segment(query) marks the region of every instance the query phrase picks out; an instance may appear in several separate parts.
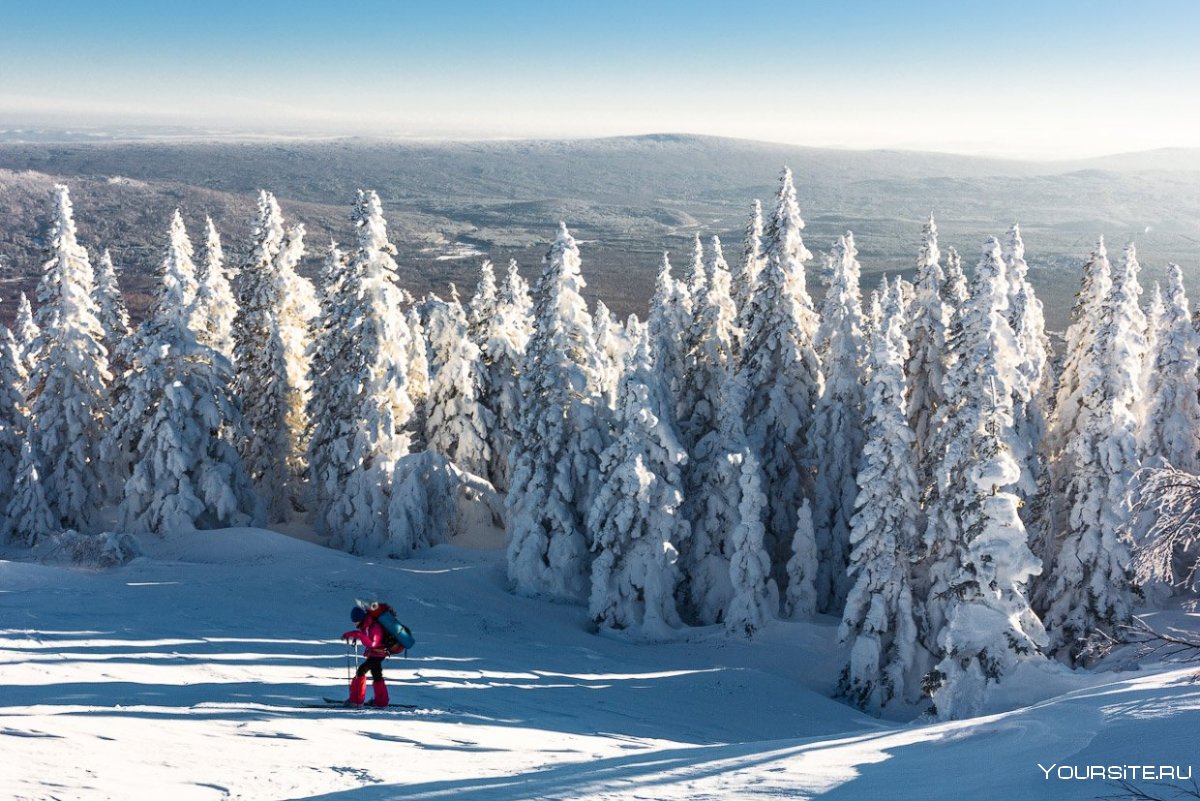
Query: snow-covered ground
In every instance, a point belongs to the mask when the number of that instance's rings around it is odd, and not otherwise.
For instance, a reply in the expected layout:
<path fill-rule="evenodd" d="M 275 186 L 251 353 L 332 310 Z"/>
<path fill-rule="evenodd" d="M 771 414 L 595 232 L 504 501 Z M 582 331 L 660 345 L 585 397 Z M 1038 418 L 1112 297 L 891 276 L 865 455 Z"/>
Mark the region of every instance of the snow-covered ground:
<path fill-rule="evenodd" d="M 720 799 L 781 798 L 876 799 L 1092 799 L 1115 792 L 1105 781 L 1058 778 L 1092 766 L 1195 765 L 1200 759 L 1200 675 L 1193 669 L 1014 679 L 1009 712 L 955 723 L 878 721 L 828 698 L 839 664 L 834 621 L 774 624 L 752 643 L 728 638 L 720 629 L 692 630 L 676 644 L 638 645 L 588 632 L 585 610 L 507 594 L 502 550 L 442 545 L 408 561 L 369 561 L 268 530 L 235 529 L 143 541 L 145 556 L 119 569 L 92 571 L 19 561 L 0 561 L 0 797 L 20 799 L 285 799 Z M 417 704 L 414 710 L 313 709 L 303 705 L 346 694 L 347 654 L 338 636 L 350 626 L 349 610 L 358 596 L 390 600 L 419 638 L 410 657 L 387 660 L 393 702 Z"/>

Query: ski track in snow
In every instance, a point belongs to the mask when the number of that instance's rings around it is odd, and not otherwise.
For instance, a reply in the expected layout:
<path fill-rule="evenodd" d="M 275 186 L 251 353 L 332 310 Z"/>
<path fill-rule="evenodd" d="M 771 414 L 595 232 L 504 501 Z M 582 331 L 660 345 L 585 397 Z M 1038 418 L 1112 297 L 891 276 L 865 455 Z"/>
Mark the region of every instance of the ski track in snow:
<path fill-rule="evenodd" d="M 588 633 L 584 609 L 508 595 L 501 553 L 442 546 L 409 561 L 364 560 L 267 531 L 240 529 L 146 541 L 147 556 L 115 571 L 91 571 L 0 560 L 0 797 L 19 799 L 452 799 L 771 799 L 1007 798 L 1090 799 L 1113 791 L 1103 782 L 1047 780 L 1037 765 L 1190 764 L 1200 753 L 1200 690 L 1194 670 L 1064 675 L 1054 687 L 1017 680 L 1007 700 L 1016 710 L 961 722 L 925 724 L 875 720 L 826 697 L 840 661 L 834 620 L 775 624 L 752 643 L 727 638 L 719 629 L 691 630 L 669 644 L 637 645 Z M 346 649 L 338 640 L 356 596 L 391 599 L 419 639 L 410 657 L 389 659 L 385 667 L 394 703 L 416 703 L 417 709 L 303 708 L 303 704 L 346 693 Z"/>

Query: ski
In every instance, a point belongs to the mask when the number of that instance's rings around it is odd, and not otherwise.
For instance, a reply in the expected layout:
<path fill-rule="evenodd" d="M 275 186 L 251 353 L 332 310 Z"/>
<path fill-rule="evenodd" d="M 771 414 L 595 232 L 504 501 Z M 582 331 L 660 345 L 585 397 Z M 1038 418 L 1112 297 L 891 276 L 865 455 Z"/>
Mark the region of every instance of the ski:
<path fill-rule="evenodd" d="M 413 710 L 419 707 L 414 704 L 405 704 L 391 703 L 384 707 L 380 707 L 370 703 L 356 706 L 350 704 L 344 700 L 338 699 L 324 698 L 321 703 L 304 704 L 303 708 L 320 708 L 327 709 L 340 708 L 356 710 L 389 709 L 402 709 Z"/>

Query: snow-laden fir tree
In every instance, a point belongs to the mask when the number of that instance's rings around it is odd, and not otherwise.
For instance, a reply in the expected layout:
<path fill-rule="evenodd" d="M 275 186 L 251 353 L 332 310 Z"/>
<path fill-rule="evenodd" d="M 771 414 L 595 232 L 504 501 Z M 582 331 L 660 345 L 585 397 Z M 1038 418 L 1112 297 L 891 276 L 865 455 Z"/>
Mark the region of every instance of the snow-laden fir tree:
<path fill-rule="evenodd" d="M 770 563 L 764 547 L 765 528 L 761 522 L 766 500 L 762 487 L 756 456 L 746 451 L 740 477 L 741 497 L 739 520 L 730 537 L 730 569 L 732 593 L 725 619 L 726 630 L 750 637 L 772 619 L 778 606 L 778 589 L 770 576 Z M 802 520 L 808 519 L 808 506 L 804 505 L 797 516 Z"/>
<path fill-rule="evenodd" d="M 303 494 L 297 487 L 308 471 L 306 462 L 308 422 L 306 414 L 307 403 L 310 393 L 308 357 L 314 329 L 320 314 L 320 304 L 315 284 L 296 271 L 305 252 L 304 239 L 306 231 L 304 224 L 295 224 L 286 230 L 279 256 L 278 272 L 283 290 L 283 298 L 280 333 L 285 351 L 291 356 L 285 361 L 289 386 L 293 388 L 288 411 L 288 426 L 297 438 L 289 453 L 288 464 L 294 489 L 289 500 L 293 507 L 301 507 Z"/>
<path fill-rule="evenodd" d="M 925 489 L 924 555 L 916 571 L 917 596 L 925 600 L 920 616 L 922 644 L 933 654 L 941 648 L 938 638 L 946 625 L 954 584 L 961 572 L 969 534 L 966 527 L 976 496 L 971 485 L 962 481 L 976 465 L 976 432 L 980 404 L 998 396 L 1008 413 L 990 418 L 993 434 L 1009 449 L 1015 436 L 1011 416 L 1012 378 L 1022 357 L 1008 319 L 1009 280 L 998 241 L 988 238 L 975 272 L 969 296 L 952 316 L 945 358 L 944 402 L 934 417 L 931 443 L 936 459 L 929 484 Z M 962 275 L 957 262 L 947 275 Z"/>
<path fill-rule="evenodd" d="M 357 311 L 358 282 L 349 278 L 347 267 L 348 260 L 336 242 L 331 241 L 321 271 L 321 313 L 315 330 L 309 356 L 311 394 L 308 403 L 309 434 L 308 439 L 309 492 L 308 506 L 315 510 L 316 525 L 319 531 L 323 526 L 323 512 L 331 502 L 339 482 L 344 479 L 339 466 L 342 451 L 331 446 L 342 435 L 341 424 L 333 423 L 344 411 L 341 406 L 346 389 L 344 369 L 355 346 L 353 338 L 354 315 Z"/>
<path fill-rule="evenodd" d="M 94 299 L 97 307 L 97 316 L 104 334 L 103 344 L 110 357 L 110 370 L 115 377 L 121 375 L 127 367 L 129 343 L 128 339 L 131 333 L 129 317 L 120 290 L 113 261 L 107 248 L 98 261 L 95 273 Z"/>
<path fill-rule="evenodd" d="M 654 354 L 656 368 L 662 376 L 673 405 L 671 411 L 673 426 L 679 409 L 687 372 L 687 336 L 694 310 L 693 300 L 689 294 L 686 281 L 673 278 L 669 254 L 664 252 L 656 282 L 655 292 L 651 300 L 647 323 L 651 350 Z"/>
<path fill-rule="evenodd" d="M 817 466 L 815 500 L 812 517 L 819 570 L 816 578 L 817 608 L 822 612 L 840 613 L 850 587 L 847 574 L 850 546 L 850 523 L 858 490 L 856 476 L 863 444 L 863 387 L 861 383 L 866 348 L 859 276 L 861 272 L 852 234 L 848 233 L 837 240 L 827 259 L 826 269 L 828 285 L 822 308 L 816 346 L 824 371 L 825 381 L 823 391 L 817 402 L 809 441 L 813 463 Z"/>
<path fill-rule="evenodd" d="M 246 469 L 266 504 L 267 522 L 281 522 L 297 509 L 301 493 L 299 468 L 303 463 L 306 429 L 305 407 L 309 388 L 306 357 L 310 311 L 316 295 L 294 271 L 303 234 L 298 228 L 286 233 L 280 207 L 271 193 L 259 193 L 259 216 L 250 253 L 236 279 L 238 312 L 233 330 L 235 362 L 237 366 L 235 389 L 243 404 L 246 435 L 240 448 Z"/>
<path fill-rule="evenodd" d="M 816 400 L 822 391 L 822 375 L 814 341 L 818 320 L 806 288 L 804 261 L 811 257 L 800 236 L 801 220 L 790 170 L 784 169 L 775 213 L 766 236 L 766 259 L 754 293 L 742 317 L 747 322 L 741 368 L 750 391 L 746 409 L 751 446 L 762 464 L 768 507 L 766 540 L 774 577 L 781 586 L 802 499 L 813 494 L 812 468 L 804 458 Z"/>
<path fill-rule="evenodd" d="M 1020 658 L 1037 656 L 1044 643 L 1044 633 L 1026 598 L 1026 585 L 1043 568 L 1028 546 L 1028 538 L 1018 513 L 1020 499 L 1010 490 L 1020 479 L 1020 466 L 1013 455 L 1013 377 L 1021 355 L 1008 320 L 1009 282 L 999 241 L 990 238 L 984 245 L 967 303 L 954 319 L 948 343 L 950 351 L 945 403 L 937 416 L 941 459 L 935 471 L 936 490 L 925 534 L 924 585 L 917 591 L 926 598 L 924 644 L 934 646 L 941 659 L 932 675 L 938 714 L 951 718 L 978 713 L 986 684 L 1001 680 Z"/>
<path fill-rule="evenodd" d="M 17 313 L 14 320 L 13 332 L 24 367 L 27 373 L 32 371 L 34 363 L 37 359 L 36 347 L 41 332 L 36 322 L 30 301 L 23 291 L 20 296 Z"/>
<path fill-rule="evenodd" d="M 738 315 L 738 330 L 744 336 L 750 322 L 743 315 L 747 313 L 750 299 L 756 290 L 759 274 L 764 264 L 763 246 L 764 226 L 761 201 L 755 199 L 753 203 L 751 213 L 744 232 L 742 255 L 731 275 L 732 296 Z M 739 336 L 738 347 L 739 359 L 742 342 Z"/>
<path fill-rule="evenodd" d="M 211 218 L 206 218 L 204 258 L 197 272 L 197 289 L 193 317 L 199 343 L 212 348 L 232 362 L 233 356 L 233 327 L 237 312 L 237 303 L 234 296 L 219 234 Z"/>
<path fill-rule="evenodd" d="M 500 291 L 502 297 L 506 302 L 515 306 L 520 317 L 526 320 L 527 336 L 532 334 L 533 300 L 528 282 L 520 275 L 518 262 L 514 259 L 510 259 L 503 284 Z"/>
<path fill-rule="evenodd" d="M 61 528 L 57 515 L 52 511 L 47 501 L 39 469 L 40 458 L 30 441 L 23 442 L 11 493 L 12 497 L 6 508 L 3 525 L 3 540 L 11 544 L 32 547 L 43 537 L 59 532 Z"/>
<path fill-rule="evenodd" d="M 36 321 L 41 333 L 32 348 L 38 354 L 30 376 L 31 403 L 29 437 L 33 455 L 42 460 L 37 475 L 45 498 L 57 522 L 64 528 L 87 529 L 103 500 L 103 478 L 100 445 L 108 427 L 110 373 L 94 296 L 94 274 L 86 251 L 77 241 L 71 201 L 67 187 L 59 184 L 53 191 L 54 215 L 48 238 L 50 251 L 38 289 L 39 306 Z"/>
<path fill-rule="evenodd" d="M 965 274 L 961 264 L 961 259 L 955 248 L 949 247 L 947 251 L 947 256 L 945 268 L 945 279 L 943 283 L 941 292 L 943 301 L 947 306 L 951 315 L 965 303 L 969 296 L 969 289 Z"/>
<path fill-rule="evenodd" d="M 703 290 L 695 299 L 695 310 L 687 336 L 686 379 L 680 405 L 689 415 L 679 421 L 680 437 L 691 456 L 683 468 L 685 495 L 683 514 L 693 525 L 693 535 L 681 549 L 684 568 L 681 594 L 687 618 L 713 624 L 724 611 L 728 595 L 729 536 L 738 518 L 738 474 L 746 443 L 740 408 L 722 411 L 728 383 L 736 370 L 736 313 L 731 296 L 731 278 L 718 237 L 712 237 Z M 725 419 L 727 414 L 736 414 L 737 421 Z M 744 404 L 744 392 L 738 401 Z"/>
<path fill-rule="evenodd" d="M 915 296 L 908 315 L 909 357 L 905 367 L 908 390 L 907 405 L 910 425 L 914 433 L 919 479 L 927 482 L 932 467 L 928 447 L 934 415 L 944 401 L 945 351 L 950 311 L 941 294 L 946 277 L 942 267 L 936 224 L 932 214 L 923 227 L 923 242 L 917 259 L 914 286 Z"/>
<path fill-rule="evenodd" d="M 466 312 L 455 297 L 440 313 L 431 316 L 427 333 L 438 368 L 431 381 L 426 428 L 428 449 L 443 454 L 462 470 L 486 479 L 492 459 L 491 444 L 494 440 L 495 415 L 482 402 L 484 390 L 484 373 L 480 350 L 470 336 Z"/>
<path fill-rule="evenodd" d="M 5 509 L 11 499 L 13 483 L 17 474 L 21 452 L 28 428 L 28 420 L 25 393 L 28 377 L 15 339 L 10 329 L 4 326 L 0 332 L 0 509 Z"/>
<path fill-rule="evenodd" d="M 1014 224 L 1006 236 L 1002 250 L 1009 282 L 1009 301 L 1008 318 L 1020 355 L 1012 381 L 1014 397 L 1013 409 L 1014 453 L 1021 468 L 1021 475 L 1015 490 L 1022 500 L 1028 502 L 1034 497 L 1043 472 L 1043 442 L 1047 426 L 1044 402 L 1052 391 L 1053 378 L 1048 369 L 1051 348 L 1045 331 L 1043 307 L 1028 279 L 1028 265 L 1024 257 L 1025 249 L 1018 225 Z"/>
<path fill-rule="evenodd" d="M 516 262 L 511 261 L 504 281 L 499 288 L 495 311 L 488 319 L 481 335 L 483 381 L 482 402 L 495 416 L 495 423 L 489 430 L 492 458 L 486 475 L 496 489 L 503 492 L 509 488 L 509 453 L 516 440 L 522 402 L 519 380 L 526 347 L 532 332 L 528 286 L 519 274 Z"/>
<path fill-rule="evenodd" d="M 839 680 L 839 693 L 861 708 L 878 711 L 896 699 L 903 701 L 914 696 L 914 672 L 917 665 L 917 628 L 910 575 L 911 562 L 918 539 L 919 488 L 912 453 L 914 435 L 907 421 L 905 367 L 908 356 L 908 344 L 903 325 L 903 304 L 898 283 L 881 296 L 881 325 L 871 333 L 864 417 L 866 438 L 857 477 L 859 491 L 850 530 L 850 575 L 852 582 L 839 629 L 839 640 L 849 646 L 849 661 Z"/>
<path fill-rule="evenodd" d="M 600 381 L 605 402 L 611 407 L 615 408 L 617 401 L 617 395 L 625 361 L 629 348 L 624 336 L 624 328 L 614 317 L 606 304 L 598 300 L 593 318 L 593 335 L 600 360 Z"/>
<path fill-rule="evenodd" d="M 426 425 L 431 376 L 428 341 L 425 327 L 418 305 L 409 306 L 405 316 L 410 335 L 405 350 L 408 367 L 407 390 L 414 407 L 407 429 L 410 437 L 411 447 L 414 452 L 424 450 L 426 442 Z"/>
<path fill-rule="evenodd" d="M 1073 456 L 1064 450 L 1066 443 L 1077 430 L 1082 395 L 1084 391 L 1081 373 L 1084 369 L 1083 361 L 1089 356 L 1089 344 L 1094 341 L 1101 319 L 1101 308 L 1112 288 L 1112 271 L 1104 241 L 1102 238 L 1084 267 L 1080 290 L 1076 295 L 1071 315 L 1071 322 L 1065 334 L 1063 366 L 1060 371 L 1056 399 L 1047 437 L 1047 448 L 1053 460 L 1052 470 L 1054 490 L 1059 494 L 1073 471 Z"/>
<path fill-rule="evenodd" d="M 517 438 L 510 455 L 511 486 L 506 501 L 508 516 L 507 571 L 518 592 L 582 601 L 588 597 L 591 539 L 584 519 L 595 495 L 599 474 L 599 455 L 606 446 L 607 414 L 600 393 L 597 356 L 592 338 L 592 322 L 580 290 L 586 285 L 581 274 L 579 249 L 564 223 L 545 260 L 545 266 L 535 294 L 535 329 L 527 348 L 520 381 L 522 403 Z"/>
<path fill-rule="evenodd" d="M 946 624 L 938 638 L 942 659 L 936 667 L 936 683 L 933 698 L 940 718 L 957 719 L 981 714 L 988 685 L 1002 682 L 1020 661 L 1039 658 L 1046 643 L 1045 630 L 1026 599 L 1029 580 L 1043 568 L 1028 546 L 1028 536 L 1018 513 L 1020 499 L 1005 487 L 1016 487 L 1021 468 L 993 428 L 1008 411 L 998 397 L 994 407 L 987 409 L 975 433 L 975 463 L 968 478 L 977 496 L 975 502 L 967 507 L 963 524 L 966 540 L 960 572 L 952 581 Z"/>
<path fill-rule="evenodd" d="M 674 596 L 680 573 L 676 564 L 680 545 L 689 535 L 689 526 L 679 512 L 683 500 L 680 467 L 688 457 L 671 422 L 671 400 L 650 357 L 648 337 L 642 337 L 631 352 L 622 379 L 615 419 L 620 435 L 601 455 L 599 489 L 587 515 L 587 526 L 594 536 L 589 611 L 593 621 L 602 628 L 624 630 L 641 639 L 661 639 L 682 625 Z"/>
<path fill-rule="evenodd" d="M 1144 431 L 1148 412 L 1148 402 L 1157 392 L 1159 377 L 1152 369 L 1159 342 L 1159 333 L 1166 310 L 1165 301 L 1160 284 L 1156 280 L 1150 291 L 1150 298 L 1146 306 L 1146 330 L 1144 336 L 1146 351 L 1145 363 L 1142 373 L 1142 397 L 1148 401 L 1141 410 L 1139 424 Z M 1146 461 L 1146 454 L 1140 451 L 1139 455 L 1142 461 Z"/>
<path fill-rule="evenodd" d="M 309 407 L 325 416 L 315 422 L 310 450 L 311 479 L 318 506 L 318 528 L 332 535 L 338 546 L 355 553 L 374 553 L 388 540 L 390 492 L 396 462 L 410 450 L 405 426 L 414 409 L 407 391 L 406 344 L 411 336 L 402 309 L 404 298 L 396 283 L 397 266 L 377 193 L 360 191 L 352 215 L 358 234 L 357 249 L 346 263 L 325 302 L 329 311 L 315 349 L 313 380 L 324 383 L 313 394 L 326 408 Z M 326 274 L 337 273 L 342 260 L 333 247 L 326 261 Z"/>
<path fill-rule="evenodd" d="M 133 532 L 165 534 L 171 532 L 250 525 L 259 521 L 261 508 L 234 444 L 241 435 L 240 412 L 231 395 L 232 367 L 223 355 L 198 341 L 198 332 L 191 327 L 198 322 L 187 294 L 196 290 L 192 248 L 178 210 L 172 219 L 167 250 L 158 274 L 159 295 L 149 317 L 141 324 L 132 356 L 122 419 L 115 421 L 108 446 L 130 452 L 132 469 L 124 483 L 121 507 L 123 529 Z"/>
<path fill-rule="evenodd" d="M 691 281 L 698 291 L 692 296 L 693 312 L 684 339 L 687 349 L 684 355 L 684 376 L 677 407 L 680 413 L 678 428 L 685 446 L 691 452 L 707 433 L 716 430 L 721 388 L 730 370 L 736 367 L 734 361 L 737 336 L 736 311 L 731 295 L 731 276 L 723 254 L 720 239 L 715 236 L 711 238 L 708 262 L 704 267 L 705 277 Z"/>
<path fill-rule="evenodd" d="M 708 276 L 704 251 L 700 233 L 696 232 L 693 237 L 692 255 L 686 280 L 688 295 L 693 300 L 693 312 L 701 296 L 706 292 L 707 280 Z"/>
<path fill-rule="evenodd" d="M 746 392 L 732 373 L 722 385 L 717 427 L 702 438 L 686 465 L 697 484 L 685 488 L 685 515 L 692 523 L 692 533 L 682 550 L 681 606 L 688 621 L 708 625 L 719 622 L 724 618 L 733 594 L 730 573 L 733 533 L 740 523 L 743 498 L 742 479 L 746 460 L 750 454 L 742 413 Z"/>
<path fill-rule="evenodd" d="M 1192 325 L 1191 314 L 1180 267 L 1172 263 L 1169 267 L 1167 288 L 1160 312 L 1149 317 L 1157 323 L 1152 350 L 1149 355 L 1147 375 L 1151 377 L 1147 384 L 1149 392 L 1144 405 L 1146 413 L 1139 438 L 1141 459 L 1144 464 L 1167 464 L 1190 473 L 1200 473 L 1200 335 Z"/>
<path fill-rule="evenodd" d="M 811 504 L 806 497 L 797 512 L 797 527 L 792 544 L 792 554 L 786 565 L 787 591 L 783 603 L 783 611 L 786 618 L 811 618 L 818 610 L 818 597 L 817 586 L 819 574 L 819 557 Z"/>
<path fill-rule="evenodd" d="M 465 309 L 469 333 L 472 340 L 478 347 L 483 347 L 483 334 L 487 321 L 495 312 L 498 301 L 498 288 L 493 265 L 490 260 L 484 259 L 480 267 L 480 276 L 473 294 Z"/>
<path fill-rule="evenodd" d="M 1063 477 L 1061 529 L 1056 530 L 1058 546 L 1050 576 L 1038 599 L 1054 653 L 1062 659 L 1080 659 L 1087 641 L 1097 629 L 1111 633 L 1132 615 L 1127 524 L 1129 517 L 1131 482 L 1139 467 L 1137 455 L 1138 409 L 1141 403 L 1141 377 L 1145 320 L 1139 305 L 1136 255 L 1129 249 L 1120 268 L 1113 271 L 1111 287 L 1099 305 L 1093 337 L 1077 342 L 1085 350 L 1073 360 L 1079 382 L 1074 424 L 1062 446 L 1069 458 L 1071 472 Z"/>

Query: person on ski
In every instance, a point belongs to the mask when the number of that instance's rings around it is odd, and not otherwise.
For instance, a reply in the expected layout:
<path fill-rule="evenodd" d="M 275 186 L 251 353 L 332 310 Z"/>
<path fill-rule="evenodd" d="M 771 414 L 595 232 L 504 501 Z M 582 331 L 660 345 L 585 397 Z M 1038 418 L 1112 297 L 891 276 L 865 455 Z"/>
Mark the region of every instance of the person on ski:
<path fill-rule="evenodd" d="M 389 697 L 382 671 L 382 661 L 390 654 L 384 646 L 385 630 L 376 617 L 369 615 L 362 607 L 354 606 L 351 612 L 351 619 L 356 625 L 356 629 L 345 632 L 342 636 L 343 641 L 358 640 L 365 648 L 365 658 L 351 682 L 348 704 L 361 707 L 365 702 L 366 676 L 368 672 L 373 676 L 373 705 L 380 707 L 388 707 Z"/>

